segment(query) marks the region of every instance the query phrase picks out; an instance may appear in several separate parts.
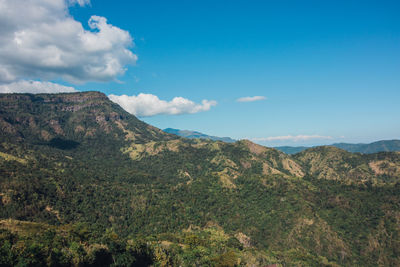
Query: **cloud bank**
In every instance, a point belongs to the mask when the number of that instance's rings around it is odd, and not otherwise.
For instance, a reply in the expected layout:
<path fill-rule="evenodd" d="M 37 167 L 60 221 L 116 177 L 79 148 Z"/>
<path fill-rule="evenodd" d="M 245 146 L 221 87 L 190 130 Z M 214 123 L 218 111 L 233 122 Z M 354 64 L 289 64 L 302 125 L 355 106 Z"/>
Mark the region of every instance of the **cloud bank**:
<path fill-rule="evenodd" d="M 0 0 L 0 83 L 11 83 L 23 79 L 37 79 L 46 80 L 60 78 L 73 83 L 82 83 L 90 81 L 106 81 L 115 80 L 117 76 L 124 74 L 126 65 L 135 63 L 138 57 L 129 50 L 133 45 L 133 39 L 129 33 L 108 23 L 106 18 L 99 16 L 92 16 L 88 22 L 88 31 L 69 14 L 68 7 L 76 4 L 83 6 L 91 2 L 87 0 Z"/>
<path fill-rule="evenodd" d="M 247 96 L 249 97 L 242 97 L 237 99 L 236 101 L 239 102 L 252 102 L 257 101 L 264 100 L 267 98 L 264 96 L 251 96 L 253 97 Z"/>
<path fill-rule="evenodd" d="M 175 97 L 170 101 L 160 100 L 156 95 L 139 93 L 141 94 L 136 96 L 132 96 L 124 95 L 119 96 L 111 94 L 109 97 L 112 101 L 118 104 L 127 111 L 132 114 L 139 117 L 147 117 L 162 114 L 174 115 L 183 114 L 191 114 L 209 110 L 211 107 L 216 105 L 218 103 L 216 101 L 202 100 L 201 104 L 196 103 L 188 99 L 181 97 Z"/>
<path fill-rule="evenodd" d="M 251 140 L 256 141 L 264 142 L 275 141 L 292 141 L 296 142 L 301 141 L 318 140 L 316 139 L 323 140 L 327 140 L 332 139 L 334 138 L 330 136 L 312 135 L 298 135 L 294 136 L 290 135 L 285 135 L 287 136 L 276 136 L 272 137 L 256 138 L 251 138 Z"/>
<path fill-rule="evenodd" d="M 41 93 L 50 93 L 73 92 L 78 92 L 75 88 L 54 83 L 50 82 L 31 81 L 21 80 L 21 81 L 5 84 L 0 85 L 0 93 L 34 93 L 32 94 Z"/>

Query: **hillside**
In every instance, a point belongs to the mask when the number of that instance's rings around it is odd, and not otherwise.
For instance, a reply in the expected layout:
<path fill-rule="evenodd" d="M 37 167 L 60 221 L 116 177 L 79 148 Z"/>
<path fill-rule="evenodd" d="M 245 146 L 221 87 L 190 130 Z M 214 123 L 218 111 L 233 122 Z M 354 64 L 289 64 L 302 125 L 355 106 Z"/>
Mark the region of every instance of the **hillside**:
<path fill-rule="evenodd" d="M 329 145 L 335 147 L 351 152 L 356 153 L 371 154 L 381 152 L 393 152 L 400 151 L 400 140 L 384 140 L 366 144 L 336 143 Z M 207 135 L 196 131 L 182 130 L 170 128 L 163 129 L 164 132 L 177 135 L 181 137 L 193 139 L 205 139 L 217 141 L 221 141 L 231 143 L 237 141 L 229 137 L 220 137 Z M 295 154 L 310 148 L 305 146 L 279 146 L 274 148 L 287 154 Z"/>
<path fill-rule="evenodd" d="M 279 147 L 274 147 L 274 148 L 287 154 L 295 154 L 310 148 L 311 147 L 300 146 L 296 147 L 288 146 L 277 146 Z"/>
<path fill-rule="evenodd" d="M 166 133 L 137 119 L 109 100 L 104 94 L 95 92 L 51 95 L 0 94 L 0 265 L 122 266 L 264 266 L 274 264 L 285 266 L 395 266 L 400 264 L 400 154 L 395 152 L 364 155 L 350 153 L 334 147 L 319 147 L 306 150 L 294 156 L 244 140 L 232 143 L 199 139 L 187 139 Z"/>
<path fill-rule="evenodd" d="M 333 146 L 346 150 L 350 152 L 356 152 L 368 154 L 380 152 L 389 152 L 400 151 L 400 140 L 382 140 L 384 141 L 379 141 L 367 144 L 357 144 L 339 143 L 333 144 Z"/>
<path fill-rule="evenodd" d="M 400 140 L 384 140 L 366 144 L 361 144 L 339 143 L 335 143 L 330 145 L 350 152 L 356 153 L 355 152 L 366 154 L 371 154 L 381 152 L 393 152 L 400 151 Z M 298 147 L 285 146 L 276 147 L 274 148 L 287 154 L 295 154 L 305 150 L 309 148 L 309 147 L 300 146 Z"/>
<path fill-rule="evenodd" d="M 216 141 L 221 141 L 231 143 L 237 141 L 229 137 L 220 137 L 207 135 L 196 131 L 182 130 L 170 128 L 167 128 L 163 130 L 163 131 L 168 133 L 177 135 L 185 138 L 196 139 L 206 139 Z"/>

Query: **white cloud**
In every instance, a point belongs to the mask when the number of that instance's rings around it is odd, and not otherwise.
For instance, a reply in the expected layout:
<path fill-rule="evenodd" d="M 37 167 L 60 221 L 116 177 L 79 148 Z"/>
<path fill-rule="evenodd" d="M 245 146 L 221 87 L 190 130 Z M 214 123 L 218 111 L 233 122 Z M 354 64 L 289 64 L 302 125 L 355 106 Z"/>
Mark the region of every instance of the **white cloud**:
<path fill-rule="evenodd" d="M 170 101 L 160 100 L 156 95 L 139 93 L 141 94 L 135 96 L 131 96 L 123 95 L 119 96 L 111 94 L 109 97 L 112 101 L 118 104 L 123 108 L 130 113 L 135 115 L 139 117 L 145 117 L 152 116 L 160 114 L 167 114 L 172 115 L 197 113 L 203 111 L 208 111 L 211 107 L 216 105 L 218 103 L 215 101 L 203 100 L 201 104 L 196 103 L 188 99 L 181 97 L 175 97 Z"/>
<path fill-rule="evenodd" d="M 90 0 L 67 0 L 67 1 L 69 5 L 73 5 L 77 4 L 81 6 L 85 6 L 84 5 L 90 4 Z"/>
<path fill-rule="evenodd" d="M 239 102 L 252 102 L 257 101 L 264 100 L 267 98 L 264 96 L 251 96 L 253 97 L 247 96 L 249 97 L 242 97 L 237 99 L 236 101 Z"/>
<path fill-rule="evenodd" d="M 115 80 L 117 76 L 124 74 L 127 65 L 135 63 L 138 57 L 129 50 L 133 45 L 133 39 L 129 33 L 108 23 L 106 18 L 98 16 L 92 16 L 88 22 L 89 30 L 84 29 L 81 23 L 75 20 L 69 13 L 68 7 L 77 4 L 81 6 L 89 4 L 90 0 L 0 0 L 0 83 L 8 83 L 23 79 L 37 79 L 46 80 L 60 78 L 73 83 L 80 83 L 90 81 L 106 81 Z"/>
<path fill-rule="evenodd" d="M 78 92 L 75 88 L 54 83 L 50 82 L 31 81 L 21 80 L 21 81 L 0 85 L 0 93 L 35 93 L 33 94 L 40 93 L 51 93 L 72 92 Z"/>
<path fill-rule="evenodd" d="M 287 136 L 276 136 L 272 137 L 256 138 L 251 138 L 251 140 L 256 141 L 264 142 L 273 141 L 292 141 L 296 142 L 301 141 L 315 140 L 318 139 L 323 140 L 334 139 L 330 136 L 312 135 L 298 135 L 294 136 L 290 135 L 285 135 Z"/>

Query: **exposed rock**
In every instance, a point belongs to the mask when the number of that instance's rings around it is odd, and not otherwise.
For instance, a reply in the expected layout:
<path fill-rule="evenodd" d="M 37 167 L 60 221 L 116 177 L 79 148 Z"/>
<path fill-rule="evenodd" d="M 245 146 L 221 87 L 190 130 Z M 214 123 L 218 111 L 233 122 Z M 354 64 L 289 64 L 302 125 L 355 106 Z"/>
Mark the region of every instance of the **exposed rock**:
<path fill-rule="evenodd" d="M 236 234 L 235 235 L 235 236 L 242 245 L 246 248 L 248 248 L 252 246 L 251 243 L 251 238 L 244 234 L 245 233 L 240 232 Z"/>

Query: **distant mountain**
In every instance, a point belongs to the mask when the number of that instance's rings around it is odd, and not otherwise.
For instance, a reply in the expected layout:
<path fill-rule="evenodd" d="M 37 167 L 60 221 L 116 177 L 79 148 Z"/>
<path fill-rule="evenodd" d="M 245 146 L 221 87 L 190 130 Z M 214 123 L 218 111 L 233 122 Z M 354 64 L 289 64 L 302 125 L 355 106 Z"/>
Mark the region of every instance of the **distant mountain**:
<path fill-rule="evenodd" d="M 400 140 L 382 140 L 384 141 L 379 141 L 368 144 L 357 144 L 339 143 L 333 144 L 333 146 L 346 150 L 350 152 L 358 152 L 368 154 L 380 152 L 389 152 L 400 151 Z"/>
<path fill-rule="evenodd" d="M 370 154 L 380 152 L 391 152 L 400 151 L 400 140 L 382 140 L 384 141 L 379 141 L 368 144 L 358 143 L 360 144 L 341 143 L 337 143 L 330 145 L 335 147 L 340 148 L 349 152 L 357 152 L 366 154 Z M 311 147 L 298 146 L 300 147 L 284 146 L 274 147 L 274 148 L 283 152 L 287 154 L 296 154 Z"/>
<path fill-rule="evenodd" d="M 194 138 L 205 139 L 216 141 L 221 141 L 229 143 L 233 143 L 237 140 L 235 140 L 229 137 L 224 137 L 210 136 L 196 131 L 184 130 L 175 129 L 171 128 L 168 128 L 163 130 L 164 132 L 177 135 L 182 137 L 194 139 Z"/>

